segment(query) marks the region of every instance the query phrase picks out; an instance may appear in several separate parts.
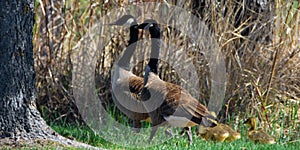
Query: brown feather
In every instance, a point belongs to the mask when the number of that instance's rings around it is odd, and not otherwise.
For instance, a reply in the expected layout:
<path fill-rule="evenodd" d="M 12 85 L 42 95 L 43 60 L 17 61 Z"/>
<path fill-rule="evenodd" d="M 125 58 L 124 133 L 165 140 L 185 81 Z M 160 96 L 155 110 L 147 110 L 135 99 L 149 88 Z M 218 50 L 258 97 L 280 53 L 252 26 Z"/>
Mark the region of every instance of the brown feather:
<path fill-rule="evenodd" d="M 180 86 L 175 84 L 169 83 L 162 80 L 156 75 L 152 73 L 150 73 L 147 85 L 145 87 L 149 92 L 151 96 L 149 100 L 153 101 L 156 105 L 160 100 L 162 105 L 157 107 L 157 109 L 153 112 L 151 113 L 154 113 L 153 118 L 153 119 L 157 117 L 158 116 L 168 116 L 172 115 L 173 116 L 184 117 L 188 119 L 197 118 L 198 118 L 197 122 L 194 123 L 199 124 L 200 124 L 201 118 L 204 117 L 215 119 L 217 119 L 216 118 L 212 116 L 205 106 L 201 104 L 198 100 L 193 97 L 184 89 Z M 154 107 L 152 106 L 146 106 L 149 107 Z"/>
<path fill-rule="evenodd" d="M 130 77 L 128 83 L 129 81 L 129 88 L 131 93 L 136 94 L 140 94 L 140 93 L 142 90 L 144 82 L 144 79 L 140 77 L 136 76 L 132 76 L 134 77 Z"/>
<path fill-rule="evenodd" d="M 140 121 L 145 120 L 149 118 L 149 116 L 142 103 L 141 100 L 140 94 L 143 88 L 144 80 L 143 78 L 133 75 L 128 78 L 121 80 L 117 82 L 114 91 L 116 91 L 113 96 L 115 96 L 115 103 L 120 110 L 127 116 L 131 119 L 133 120 Z"/>

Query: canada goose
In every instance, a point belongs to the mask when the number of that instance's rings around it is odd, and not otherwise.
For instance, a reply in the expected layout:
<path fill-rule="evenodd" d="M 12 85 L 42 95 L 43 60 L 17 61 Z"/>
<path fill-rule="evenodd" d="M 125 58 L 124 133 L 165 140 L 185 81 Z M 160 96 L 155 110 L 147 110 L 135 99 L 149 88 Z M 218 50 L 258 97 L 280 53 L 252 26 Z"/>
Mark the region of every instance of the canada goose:
<path fill-rule="evenodd" d="M 152 122 L 152 129 L 151 134 L 149 140 L 152 140 L 156 132 L 158 127 L 166 124 L 177 127 L 182 127 L 187 130 L 186 134 L 187 134 L 190 144 L 192 143 L 192 138 L 191 134 L 190 127 L 201 124 L 201 121 L 204 121 L 204 126 L 210 126 L 207 122 L 213 122 L 212 126 L 217 125 L 211 120 L 216 120 L 216 118 L 210 114 L 206 107 L 193 97 L 184 89 L 181 86 L 166 82 L 162 80 L 155 74 L 148 69 L 146 69 L 145 74 L 145 80 L 146 84 L 142 91 L 141 96 L 142 101 L 145 103 L 145 107 L 148 111 Z M 160 29 L 156 21 L 152 19 L 152 23 L 148 23 L 149 31 L 151 35 L 152 48 L 152 52 L 159 52 L 161 44 L 160 43 Z"/>
<path fill-rule="evenodd" d="M 139 77 L 133 74 L 130 70 L 130 60 L 136 48 L 136 43 L 138 40 L 138 33 L 139 33 L 138 29 L 140 29 L 139 25 L 138 25 L 136 20 L 133 16 L 129 15 L 125 15 L 115 22 L 109 25 L 130 26 L 130 38 L 126 49 L 121 57 L 115 66 L 114 73 L 112 80 L 112 85 L 113 93 L 112 91 L 113 100 L 115 104 L 119 109 L 121 111 L 129 118 L 133 121 L 133 127 L 135 127 L 138 132 L 141 127 L 141 121 L 145 120 L 149 120 L 149 116 L 140 100 L 140 96 L 139 95 L 144 85 L 144 78 Z M 151 62 L 150 66 L 151 66 L 154 71 L 156 70 L 155 62 Z"/>
<path fill-rule="evenodd" d="M 248 131 L 248 136 L 250 140 L 256 142 L 254 143 L 268 144 L 272 144 L 276 143 L 273 137 L 272 137 L 262 130 L 257 130 L 256 127 L 256 122 L 255 118 L 249 118 L 243 123 L 250 126 L 250 129 Z"/>

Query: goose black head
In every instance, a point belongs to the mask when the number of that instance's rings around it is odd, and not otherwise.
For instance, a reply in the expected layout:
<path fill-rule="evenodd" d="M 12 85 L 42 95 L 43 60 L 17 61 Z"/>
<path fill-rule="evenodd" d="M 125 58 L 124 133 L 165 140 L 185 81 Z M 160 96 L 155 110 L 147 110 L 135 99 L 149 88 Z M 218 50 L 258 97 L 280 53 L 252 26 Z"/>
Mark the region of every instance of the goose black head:
<path fill-rule="evenodd" d="M 121 17 L 121 18 L 114 22 L 107 25 L 114 25 L 121 26 L 130 27 L 130 34 L 129 45 L 138 41 L 138 31 L 139 33 L 138 28 L 139 30 L 138 25 L 138 24 L 135 18 L 131 15 L 125 15 Z"/>
<path fill-rule="evenodd" d="M 160 36 L 161 32 L 157 22 L 155 20 L 151 19 L 148 19 L 144 21 L 145 22 L 139 25 L 139 29 L 143 29 L 149 31 L 151 35 L 151 38 L 160 38 Z"/>
<path fill-rule="evenodd" d="M 134 17 L 131 15 L 125 15 L 121 17 L 121 18 L 114 22 L 109 24 L 110 25 L 114 25 L 123 26 L 130 27 L 136 25 L 137 25 L 137 21 L 136 21 L 135 17 Z"/>

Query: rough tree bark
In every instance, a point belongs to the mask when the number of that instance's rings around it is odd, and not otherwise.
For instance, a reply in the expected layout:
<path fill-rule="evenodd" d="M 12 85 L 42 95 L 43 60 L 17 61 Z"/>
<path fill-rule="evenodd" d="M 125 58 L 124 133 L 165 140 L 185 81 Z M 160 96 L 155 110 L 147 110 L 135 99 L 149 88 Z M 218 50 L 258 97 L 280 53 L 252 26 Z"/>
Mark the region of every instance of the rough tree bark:
<path fill-rule="evenodd" d="M 35 79 L 32 38 L 32 32 L 34 23 L 33 2 L 27 1 L 1 1 L 0 7 L 1 11 L 0 24 L 1 28 L 0 33 L 1 42 L 0 43 L 1 52 L 0 63 L 0 117 L 0 128 L 1 130 L 0 137 L 11 137 L 25 133 L 33 133 L 42 134 L 38 132 L 46 132 L 50 129 L 44 129 L 45 123 L 35 108 L 35 92 L 34 83 Z"/>
<path fill-rule="evenodd" d="M 0 141 L 6 139 L 16 142 L 24 141 L 31 142 L 35 139 L 45 139 L 58 142 L 67 145 L 92 148 L 87 145 L 66 139 L 56 134 L 51 128 L 47 126 L 45 122 L 41 117 L 36 108 L 35 101 L 35 77 L 33 53 L 33 44 L 32 44 L 34 20 L 34 0 L 1 0 L 0 3 L 0 80 Z"/>

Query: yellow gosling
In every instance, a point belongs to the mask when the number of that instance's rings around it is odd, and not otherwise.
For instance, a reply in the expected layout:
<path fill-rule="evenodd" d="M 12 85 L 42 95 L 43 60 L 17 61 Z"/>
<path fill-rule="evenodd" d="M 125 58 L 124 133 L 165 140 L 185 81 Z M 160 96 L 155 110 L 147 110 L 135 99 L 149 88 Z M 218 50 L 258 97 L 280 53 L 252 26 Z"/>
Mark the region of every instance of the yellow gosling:
<path fill-rule="evenodd" d="M 229 126 L 225 124 L 220 123 L 220 124 L 217 125 L 221 127 L 221 128 L 229 133 L 229 136 L 224 140 L 229 142 L 231 141 L 234 141 L 238 139 L 240 139 L 241 135 L 240 137 L 240 133 L 239 133 L 234 130 Z M 211 114 L 216 117 L 217 117 L 215 112 L 211 111 Z M 219 130 L 221 130 L 220 128 Z"/>
<path fill-rule="evenodd" d="M 273 137 L 272 137 L 265 132 L 261 130 L 257 130 L 256 127 L 256 122 L 255 118 L 250 118 L 248 119 L 243 123 L 250 126 L 250 129 L 248 131 L 248 136 L 250 140 L 256 143 L 267 144 L 272 144 L 276 143 Z"/>
<path fill-rule="evenodd" d="M 225 140 L 229 142 L 234 141 L 238 139 L 240 139 L 241 135 L 240 137 L 240 133 L 234 130 L 229 126 L 225 124 L 219 124 L 220 128 L 221 127 L 229 133 L 229 135 Z"/>
<path fill-rule="evenodd" d="M 221 127 L 220 126 L 210 127 L 199 126 L 199 132 L 200 136 L 206 140 L 210 140 L 218 142 L 222 142 L 227 138 L 229 137 L 229 132 L 228 132 Z"/>

